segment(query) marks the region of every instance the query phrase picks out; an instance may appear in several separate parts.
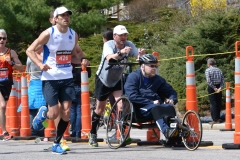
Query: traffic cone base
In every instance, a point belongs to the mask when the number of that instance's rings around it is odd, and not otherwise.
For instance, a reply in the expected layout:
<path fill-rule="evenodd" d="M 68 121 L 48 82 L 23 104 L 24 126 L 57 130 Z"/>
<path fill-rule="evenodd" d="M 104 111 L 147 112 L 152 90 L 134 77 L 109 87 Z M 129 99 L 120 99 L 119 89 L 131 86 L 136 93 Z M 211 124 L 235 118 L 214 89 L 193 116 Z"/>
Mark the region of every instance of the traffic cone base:
<path fill-rule="evenodd" d="M 146 137 L 147 141 L 151 141 L 149 142 L 154 141 L 158 141 L 158 138 L 160 138 L 160 132 L 156 127 L 153 132 L 153 129 L 148 129 L 147 132 L 147 139 Z M 156 135 L 154 134 L 156 133 Z M 155 136 L 157 135 L 157 137 Z M 155 130 L 155 133 L 154 132 Z"/>

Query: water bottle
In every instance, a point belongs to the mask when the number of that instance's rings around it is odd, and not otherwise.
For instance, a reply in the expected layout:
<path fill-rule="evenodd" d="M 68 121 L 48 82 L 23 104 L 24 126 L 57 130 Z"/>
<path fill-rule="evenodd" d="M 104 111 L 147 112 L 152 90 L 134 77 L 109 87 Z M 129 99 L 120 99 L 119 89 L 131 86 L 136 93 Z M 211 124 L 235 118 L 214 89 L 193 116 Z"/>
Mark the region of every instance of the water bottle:
<path fill-rule="evenodd" d="M 41 142 L 41 139 L 39 137 L 35 139 L 34 142 L 37 144 Z"/>

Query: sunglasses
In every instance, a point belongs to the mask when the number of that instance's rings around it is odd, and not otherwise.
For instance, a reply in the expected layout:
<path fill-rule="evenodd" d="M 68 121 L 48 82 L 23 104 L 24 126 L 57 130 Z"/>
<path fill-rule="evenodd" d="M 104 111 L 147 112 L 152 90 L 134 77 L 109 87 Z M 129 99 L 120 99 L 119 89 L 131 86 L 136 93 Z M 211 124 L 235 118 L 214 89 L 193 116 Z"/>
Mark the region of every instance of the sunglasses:
<path fill-rule="evenodd" d="M 155 65 L 146 65 L 152 68 L 157 68 L 159 66 Z"/>
<path fill-rule="evenodd" d="M 6 40 L 8 38 L 4 37 L 0 37 L 0 40 Z"/>

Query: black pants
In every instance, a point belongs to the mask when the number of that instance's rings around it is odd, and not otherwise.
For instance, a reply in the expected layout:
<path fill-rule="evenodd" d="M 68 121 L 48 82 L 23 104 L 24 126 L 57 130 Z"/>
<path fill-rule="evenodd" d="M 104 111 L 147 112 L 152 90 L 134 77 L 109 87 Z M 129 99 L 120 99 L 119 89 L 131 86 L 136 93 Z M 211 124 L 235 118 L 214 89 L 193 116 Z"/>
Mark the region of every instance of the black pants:
<path fill-rule="evenodd" d="M 222 102 L 222 92 L 217 93 L 213 93 L 215 92 L 213 88 L 212 90 L 212 88 L 208 86 L 208 93 L 212 95 L 209 95 L 210 105 L 211 116 L 214 122 L 215 121 L 216 121 L 220 119 L 220 114 Z M 219 86 L 221 85 L 216 85 L 217 88 L 221 87 Z"/>

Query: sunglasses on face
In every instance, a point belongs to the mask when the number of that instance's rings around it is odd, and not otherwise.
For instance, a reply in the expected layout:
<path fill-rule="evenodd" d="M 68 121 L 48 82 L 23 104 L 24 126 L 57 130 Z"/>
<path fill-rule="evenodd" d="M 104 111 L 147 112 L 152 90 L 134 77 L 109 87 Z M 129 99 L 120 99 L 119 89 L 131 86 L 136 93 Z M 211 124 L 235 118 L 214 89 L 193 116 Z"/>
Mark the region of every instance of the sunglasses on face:
<path fill-rule="evenodd" d="M 8 38 L 4 37 L 0 37 L 0 40 L 6 40 Z"/>
<path fill-rule="evenodd" d="M 157 68 L 159 66 L 155 65 L 146 65 L 152 68 Z"/>

